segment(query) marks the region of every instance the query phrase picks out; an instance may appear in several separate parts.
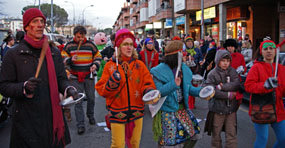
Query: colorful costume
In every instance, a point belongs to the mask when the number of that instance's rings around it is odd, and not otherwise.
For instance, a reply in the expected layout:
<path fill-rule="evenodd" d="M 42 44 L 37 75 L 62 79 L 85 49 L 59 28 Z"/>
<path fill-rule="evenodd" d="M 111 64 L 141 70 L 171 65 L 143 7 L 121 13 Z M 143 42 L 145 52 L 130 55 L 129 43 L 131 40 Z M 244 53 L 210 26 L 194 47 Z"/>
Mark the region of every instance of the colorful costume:
<path fill-rule="evenodd" d="M 79 50 L 77 50 L 79 43 L 74 40 L 66 44 L 66 45 L 64 49 L 65 50 L 67 54 L 67 58 L 65 60 L 67 66 L 69 66 L 70 72 L 70 79 L 71 83 L 75 86 L 78 91 L 82 93 L 84 92 L 86 94 L 87 100 L 87 116 L 89 119 L 89 123 L 90 121 L 91 120 L 95 120 L 94 117 L 95 95 L 94 93 L 95 91 L 93 86 L 95 85 L 93 73 L 92 75 L 89 68 L 94 64 L 96 65 L 97 69 L 98 70 L 100 66 L 101 56 L 95 45 L 91 42 L 86 40 L 86 37 Z M 75 104 L 75 112 L 77 124 L 77 128 L 83 128 L 85 127 L 84 120 L 84 111 L 82 106 L 82 102 Z M 77 55 L 77 59 L 76 61 L 72 61 L 72 57 L 74 56 Z"/>
<path fill-rule="evenodd" d="M 144 113 L 144 103 L 142 100 L 143 95 L 149 91 L 156 88 L 151 76 L 148 70 L 143 62 L 137 59 L 134 55 L 131 57 L 123 57 L 119 54 L 120 59 L 117 68 L 115 58 L 112 58 L 112 60 L 106 63 L 101 79 L 97 82 L 95 87 L 99 95 L 106 98 L 106 105 L 109 111 L 111 125 L 112 135 L 112 142 L 111 147 L 116 147 L 125 148 L 125 140 L 128 147 L 132 145 L 132 148 L 138 148 L 140 143 L 141 134 L 142 128 L 142 124 Z M 122 47 L 120 46 L 123 41 L 130 38 L 133 39 L 134 47 L 128 46 L 128 48 L 132 48 L 133 54 L 137 52 L 134 51 L 136 46 L 134 37 L 132 33 L 126 29 L 122 29 L 117 32 L 115 41 L 119 51 Z M 117 76 L 118 73 L 121 76 Z"/>
<path fill-rule="evenodd" d="M 181 86 L 177 86 L 174 80 L 175 76 L 176 68 L 172 69 L 166 63 L 162 63 L 150 70 L 153 77 L 154 81 L 157 88 L 161 93 L 161 97 L 167 97 L 160 110 L 156 116 L 154 117 L 153 124 L 154 139 L 159 140 L 159 144 L 163 146 L 172 146 L 183 143 L 187 141 L 192 137 L 199 133 L 200 131 L 197 120 L 192 112 L 189 108 L 188 103 L 188 97 L 190 94 L 194 96 L 198 96 L 201 88 L 193 87 L 191 83 L 192 77 L 192 73 L 190 69 L 183 63 L 181 68 L 182 74 Z M 181 47 L 184 44 L 180 41 L 172 41 L 171 45 L 172 44 L 177 44 L 174 42 L 181 42 Z M 166 46 L 166 56 L 169 52 Z M 173 55 L 177 57 L 177 52 Z M 178 48 L 173 50 L 179 50 Z"/>

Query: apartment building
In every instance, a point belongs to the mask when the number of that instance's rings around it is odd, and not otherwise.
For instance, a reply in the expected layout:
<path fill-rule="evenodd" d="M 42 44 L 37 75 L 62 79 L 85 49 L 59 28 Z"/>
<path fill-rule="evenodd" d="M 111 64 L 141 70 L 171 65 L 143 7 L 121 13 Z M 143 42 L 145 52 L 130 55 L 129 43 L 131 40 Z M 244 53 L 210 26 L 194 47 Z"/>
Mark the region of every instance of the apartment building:
<path fill-rule="evenodd" d="M 270 36 L 276 43 L 283 41 L 285 38 L 285 0 L 204 0 L 204 11 L 203 28 L 201 24 L 201 0 L 127 0 L 119 15 L 117 20 L 113 26 L 115 31 L 121 28 L 128 28 L 136 34 L 145 34 L 146 31 L 150 29 L 154 29 L 156 33 L 157 38 L 173 37 L 175 35 L 179 35 L 181 36 L 187 34 L 192 36 L 196 40 L 202 39 L 205 33 L 211 34 L 216 41 L 225 40 L 228 38 L 242 39 L 248 33 L 251 41 L 252 39 L 254 50 L 258 47 L 260 41 L 266 36 Z"/>

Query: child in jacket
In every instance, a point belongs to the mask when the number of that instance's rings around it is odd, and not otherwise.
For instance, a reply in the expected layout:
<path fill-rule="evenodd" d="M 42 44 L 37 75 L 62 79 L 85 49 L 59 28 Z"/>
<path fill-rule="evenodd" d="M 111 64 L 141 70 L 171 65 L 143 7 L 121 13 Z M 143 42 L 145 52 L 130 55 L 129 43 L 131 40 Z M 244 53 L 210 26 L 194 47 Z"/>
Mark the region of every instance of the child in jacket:
<path fill-rule="evenodd" d="M 236 92 L 238 91 L 240 83 L 238 75 L 235 69 L 230 66 L 232 59 L 230 53 L 226 50 L 218 50 L 215 57 L 215 62 L 217 66 L 210 72 L 204 85 L 212 85 L 215 89 L 215 93 L 214 97 L 208 102 L 209 110 L 207 117 L 205 128 L 205 132 L 208 132 L 208 135 L 212 135 L 211 143 L 212 147 L 222 147 L 221 133 L 224 126 L 225 135 L 226 139 L 226 147 L 237 148 L 237 121 L 236 112 L 238 109 L 238 103 L 236 99 Z"/>

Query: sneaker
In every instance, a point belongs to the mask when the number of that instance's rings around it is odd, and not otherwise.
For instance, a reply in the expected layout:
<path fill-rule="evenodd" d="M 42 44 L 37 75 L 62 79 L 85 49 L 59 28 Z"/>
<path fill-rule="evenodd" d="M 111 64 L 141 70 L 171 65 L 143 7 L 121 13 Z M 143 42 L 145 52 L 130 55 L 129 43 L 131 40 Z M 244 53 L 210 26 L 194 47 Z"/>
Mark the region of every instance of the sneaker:
<path fill-rule="evenodd" d="M 77 132 L 78 132 L 79 135 L 82 135 L 85 131 L 85 127 L 79 127 Z"/>
<path fill-rule="evenodd" d="M 93 118 L 89 118 L 89 121 L 90 125 L 95 125 L 96 123 L 95 119 Z"/>

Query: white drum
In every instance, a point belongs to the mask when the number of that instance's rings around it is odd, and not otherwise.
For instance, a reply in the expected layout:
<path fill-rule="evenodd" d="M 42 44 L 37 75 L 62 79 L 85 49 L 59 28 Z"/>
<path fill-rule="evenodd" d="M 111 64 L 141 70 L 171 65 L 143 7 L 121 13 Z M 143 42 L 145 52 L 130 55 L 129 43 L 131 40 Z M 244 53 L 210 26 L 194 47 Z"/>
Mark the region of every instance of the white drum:
<path fill-rule="evenodd" d="M 192 83 L 195 84 L 199 85 L 203 83 L 203 77 L 201 75 L 197 74 L 196 74 L 192 76 Z"/>
<path fill-rule="evenodd" d="M 150 91 L 143 96 L 142 100 L 143 100 L 145 104 L 155 104 L 160 98 L 160 94 L 159 90 L 152 90 Z"/>
<path fill-rule="evenodd" d="M 212 86 L 207 86 L 205 87 L 200 90 L 199 97 L 203 99 L 209 100 L 214 96 L 215 92 L 214 87 Z"/>
<path fill-rule="evenodd" d="M 79 98 L 75 100 L 74 100 L 72 96 L 71 96 L 67 98 L 62 100 L 60 103 L 61 106 L 70 106 L 79 102 L 86 96 L 84 95 L 86 94 L 82 93 L 77 94 L 79 95 Z"/>

